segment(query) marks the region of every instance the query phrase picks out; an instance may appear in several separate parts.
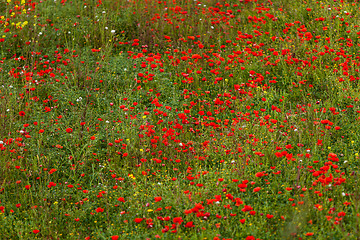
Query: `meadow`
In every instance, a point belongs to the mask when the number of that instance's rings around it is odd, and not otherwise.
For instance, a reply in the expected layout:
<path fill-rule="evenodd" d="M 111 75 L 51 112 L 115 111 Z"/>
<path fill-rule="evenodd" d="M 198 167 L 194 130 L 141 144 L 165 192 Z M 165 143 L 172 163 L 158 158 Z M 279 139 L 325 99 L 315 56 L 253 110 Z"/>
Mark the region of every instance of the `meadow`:
<path fill-rule="evenodd" d="M 360 186 L 359 182 L 360 120 L 360 4 L 358 0 L 307 1 L 265 0 L 0 0 L 0 239 L 214 239 L 360 239 Z"/>

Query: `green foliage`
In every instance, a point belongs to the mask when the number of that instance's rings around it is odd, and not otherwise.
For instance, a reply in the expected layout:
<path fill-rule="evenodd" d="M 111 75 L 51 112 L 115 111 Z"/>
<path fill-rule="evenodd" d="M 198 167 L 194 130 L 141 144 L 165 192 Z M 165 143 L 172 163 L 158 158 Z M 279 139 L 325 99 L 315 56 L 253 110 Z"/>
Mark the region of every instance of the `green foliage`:
<path fill-rule="evenodd" d="M 358 1 L 337 2 L 297 1 L 162 1 L 119 0 L 53 1 L 7 0 L 0 5 L 0 211 L 1 237 L 7 239 L 291 239 L 303 238 L 330 239 L 359 239 L 359 129 L 359 6 Z"/>

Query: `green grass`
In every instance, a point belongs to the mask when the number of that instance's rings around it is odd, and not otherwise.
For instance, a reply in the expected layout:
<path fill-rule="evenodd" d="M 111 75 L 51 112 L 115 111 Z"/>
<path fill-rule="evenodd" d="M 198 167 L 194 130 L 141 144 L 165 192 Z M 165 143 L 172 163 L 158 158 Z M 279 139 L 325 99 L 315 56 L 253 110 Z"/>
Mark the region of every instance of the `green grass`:
<path fill-rule="evenodd" d="M 0 209 L 1 239 L 298 239 L 359 239 L 360 200 L 359 189 L 360 110 L 359 103 L 360 29 L 358 1 L 212 1 L 124 1 L 54 1 L 6 0 L 0 5 Z"/>

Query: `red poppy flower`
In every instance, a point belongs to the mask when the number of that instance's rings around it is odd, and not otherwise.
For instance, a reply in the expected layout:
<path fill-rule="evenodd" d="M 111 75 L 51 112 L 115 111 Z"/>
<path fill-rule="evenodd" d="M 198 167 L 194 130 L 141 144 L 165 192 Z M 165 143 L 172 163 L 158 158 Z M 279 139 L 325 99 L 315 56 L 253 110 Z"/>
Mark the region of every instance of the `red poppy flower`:
<path fill-rule="evenodd" d="M 72 133 L 73 131 L 73 129 L 71 128 L 67 128 L 66 131 L 68 133 Z"/>
<path fill-rule="evenodd" d="M 176 224 L 176 223 L 181 224 L 183 221 L 181 217 L 176 217 L 173 219 L 173 223 Z"/>
<path fill-rule="evenodd" d="M 253 209 L 251 206 L 247 205 L 246 204 L 242 210 L 244 212 L 245 212 L 249 211 Z"/>
<path fill-rule="evenodd" d="M 39 230 L 36 229 L 32 231 L 34 232 L 32 233 L 36 234 L 40 232 Z"/>
<path fill-rule="evenodd" d="M 162 200 L 162 197 L 156 197 L 154 198 L 155 202 L 158 202 Z"/>
<path fill-rule="evenodd" d="M 24 111 L 20 111 L 19 114 L 21 116 L 25 116 L 25 112 Z"/>
<path fill-rule="evenodd" d="M 185 226 L 187 228 L 195 227 L 194 226 L 193 221 L 189 221 L 191 222 L 187 222 Z"/>
<path fill-rule="evenodd" d="M 261 188 L 259 187 L 257 187 L 253 189 L 253 192 L 257 192 L 261 190 Z"/>
<path fill-rule="evenodd" d="M 98 212 L 104 212 L 104 209 L 103 209 L 99 207 L 96 209 L 96 212 L 100 213 Z"/>
<path fill-rule="evenodd" d="M 139 223 L 144 220 L 141 218 L 135 218 L 134 221 L 135 223 Z"/>

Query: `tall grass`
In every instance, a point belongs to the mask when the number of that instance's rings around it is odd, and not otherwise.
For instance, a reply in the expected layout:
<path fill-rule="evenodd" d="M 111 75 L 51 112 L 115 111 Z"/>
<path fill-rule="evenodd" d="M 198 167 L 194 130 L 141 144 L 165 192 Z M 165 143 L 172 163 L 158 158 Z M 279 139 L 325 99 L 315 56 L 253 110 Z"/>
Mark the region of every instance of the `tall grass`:
<path fill-rule="evenodd" d="M 359 130 L 359 1 L 320 2 L 316 1 L 202 1 L 72 1 L 60 0 L 54 1 L 6 0 L 0 6 L 0 150 L 0 219 L 2 239 L 296 239 L 359 239 Z"/>

